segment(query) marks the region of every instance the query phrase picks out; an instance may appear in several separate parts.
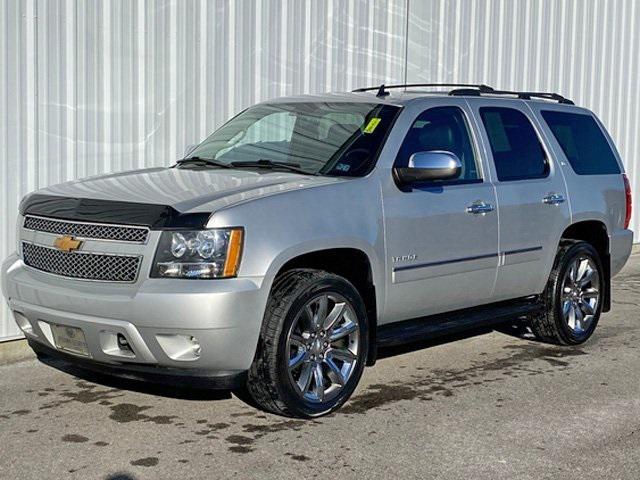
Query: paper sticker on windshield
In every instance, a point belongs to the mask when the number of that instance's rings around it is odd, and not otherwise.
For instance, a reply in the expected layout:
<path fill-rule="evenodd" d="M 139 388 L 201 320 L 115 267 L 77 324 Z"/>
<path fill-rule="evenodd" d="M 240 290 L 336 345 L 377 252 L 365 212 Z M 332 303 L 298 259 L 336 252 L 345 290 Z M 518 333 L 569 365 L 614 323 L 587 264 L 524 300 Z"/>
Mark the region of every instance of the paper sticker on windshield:
<path fill-rule="evenodd" d="M 363 133 L 369 134 L 374 132 L 374 131 L 378 125 L 381 121 L 381 118 L 377 117 L 373 117 L 375 118 L 371 118 L 371 119 L 363 130 Z"/>

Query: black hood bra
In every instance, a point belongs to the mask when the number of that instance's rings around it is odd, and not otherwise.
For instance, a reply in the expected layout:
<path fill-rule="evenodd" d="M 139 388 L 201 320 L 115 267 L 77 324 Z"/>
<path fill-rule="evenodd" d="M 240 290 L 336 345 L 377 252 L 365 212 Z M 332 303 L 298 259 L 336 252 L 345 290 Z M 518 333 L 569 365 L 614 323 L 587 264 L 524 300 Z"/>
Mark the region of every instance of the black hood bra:
<path fill-rule="evenodd" d="M 130 225 L 144 225 L 156 230 L 161 229 L 200 228 L 205 227 L 210 216 L 208 212 L 188 213 L 183 213 L 168 205 L 163 205 L 120 201 L 67 197 L 34 193 L 24 198 L 20 205 L 20 214 L 25 215 L 32 215 L 76 221 L 81 221 Z"/>

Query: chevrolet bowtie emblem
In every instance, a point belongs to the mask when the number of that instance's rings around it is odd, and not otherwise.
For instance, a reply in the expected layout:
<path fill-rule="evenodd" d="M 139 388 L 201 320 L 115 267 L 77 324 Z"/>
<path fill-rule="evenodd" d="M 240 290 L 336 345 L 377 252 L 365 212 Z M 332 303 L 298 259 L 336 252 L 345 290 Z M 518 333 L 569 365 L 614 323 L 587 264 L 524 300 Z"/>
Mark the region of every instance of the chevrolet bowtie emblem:
<path fill-rule="evenodd" d="M 54 241 L 54 245 L 57 249 L 67 253 L 77 250 L 81 247 L 82 243 L 81 241 L 77 240 L 70 236 L 63 236 L 58 238 Z"/>

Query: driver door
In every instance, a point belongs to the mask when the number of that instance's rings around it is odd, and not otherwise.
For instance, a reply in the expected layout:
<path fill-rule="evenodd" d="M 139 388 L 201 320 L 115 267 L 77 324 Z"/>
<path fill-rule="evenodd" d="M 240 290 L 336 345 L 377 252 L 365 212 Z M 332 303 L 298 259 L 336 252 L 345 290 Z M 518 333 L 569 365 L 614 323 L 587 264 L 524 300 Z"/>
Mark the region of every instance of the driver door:
<path fill-rule="evenodd" d="M 406 166 L 411 155 L 417 152 L 438 150 L 452 152 L 461 160 L 462 170 L 460 177 L 454 180 L 425 182 L 404 188 L 391 181 L 384 188 L 384 212 L 388 263 L 388 284 L 384 323 L 419 317 L 491 302 L 498 265 L 498 221 L 495 191 L 490 181 L 484 177 L 481 159 L 471 129 L 466 105 L 447 104 L 418 112 L 410 123 L 394 164 L 397 168 Z"/>

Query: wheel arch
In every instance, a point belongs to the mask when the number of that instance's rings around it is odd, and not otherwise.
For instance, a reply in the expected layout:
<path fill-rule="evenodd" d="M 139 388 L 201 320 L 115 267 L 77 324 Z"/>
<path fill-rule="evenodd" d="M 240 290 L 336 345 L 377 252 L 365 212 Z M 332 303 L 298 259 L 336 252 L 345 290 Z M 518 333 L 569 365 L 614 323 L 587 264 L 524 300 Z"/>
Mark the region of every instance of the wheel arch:
<path fill-rule="evenodd" d="M 583 241 L 592 245 L 599 255 L 603 266 L 605 281 L 605 286 L 603 294 L 603 312 L 609 311 L 611 304 L 611 283 L 610 279 L 611 275 L 610 261 L 609 238 L 608 232 L 605 223 L 599 220 L 591 219 L 593 220 L 582 220 L 568 226 L 564 231 L 561 236 L 560 242 L 567 241 Z"/>
<path fill-rule="evenodd" d="M 381 293 L 379 284 L 376 280 L 377 268 L 375 260 L 371 255 L 361 248 L 349 246 L 303 250 L 294 255 L 287 256 L 286 260 L 279 261 L 277 266 L 269 276 L 272 279 L 270 289 L 278 276 L 292 269 L 308 268 L 326 271 L 345 278 L 354 285 L 362 297 L 365 305 L 369 322 L 369 349 L 367 356 L 367 365 L 373 365 L 377 357 L 376 341 L 377 337 L 377 319 L 380 307 Z"/>

